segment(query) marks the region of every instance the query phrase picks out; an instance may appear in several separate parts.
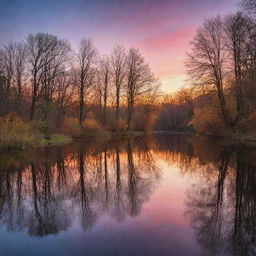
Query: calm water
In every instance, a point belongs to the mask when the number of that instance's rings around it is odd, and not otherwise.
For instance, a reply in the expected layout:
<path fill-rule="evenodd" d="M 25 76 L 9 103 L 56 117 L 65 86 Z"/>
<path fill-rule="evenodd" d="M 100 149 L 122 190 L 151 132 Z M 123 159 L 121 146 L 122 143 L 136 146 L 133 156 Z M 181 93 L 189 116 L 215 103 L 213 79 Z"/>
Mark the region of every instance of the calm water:
<path fill-rule="evenodd" d="M 252 149 L 241 149 L 216 146 L 213 142 L 188 137 L 184 136 L 168 136 L 144 137 L 111 141 L 85 141 L 62 147 L 40 149 L 31 151 L 0 153 L 0 255 L 7 256 L 46 256 L 96 255 L 148 256 L 239 255 L 256 255 L 256 152 Z"/>

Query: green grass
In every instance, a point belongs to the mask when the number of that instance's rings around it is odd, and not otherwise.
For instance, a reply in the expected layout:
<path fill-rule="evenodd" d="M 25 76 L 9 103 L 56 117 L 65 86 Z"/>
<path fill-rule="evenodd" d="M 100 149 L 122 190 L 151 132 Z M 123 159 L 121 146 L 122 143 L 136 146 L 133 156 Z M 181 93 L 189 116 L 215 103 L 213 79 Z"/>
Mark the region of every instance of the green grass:
<path fill-rule="evenodd" d="M 16 149 L 23 150 L 23 149 L 40 147 L 49 146 L 57 146 L 67 144 L 71 142 L 72 138 L 68 136 L 61 134 L 54 134 L 50 136 L 50 139 L 46 139 L 42 134 L 37 134 L 39 135 L 31 136 L 27 136 L 23 135 L 22 138 L 20 138 L 16 136 L 11 139 L 9 139 L 2 145 L 0 145 L 0 149 Z M 100 131 L 90 132 L 80 137 L 83 138 L 90 137 L 95 139 L 100 138 L 108 138 L 114 136 L 133 136 L 133 137 L 146 135 L 144 134 L 146 133 L 142 131 L 128 130 L 126 131 L 114 132 L 112 133 L 108 131 Z"/>
<path fill-rule="evenodd" d="M 72 140 L 73 139 L 69 137 L 61 134 L 54 134 L 49 138 L 51 139 L 42 138 L 38 140 L 38 145 L 41 146 L 56 146 L 70 143 Z"/>

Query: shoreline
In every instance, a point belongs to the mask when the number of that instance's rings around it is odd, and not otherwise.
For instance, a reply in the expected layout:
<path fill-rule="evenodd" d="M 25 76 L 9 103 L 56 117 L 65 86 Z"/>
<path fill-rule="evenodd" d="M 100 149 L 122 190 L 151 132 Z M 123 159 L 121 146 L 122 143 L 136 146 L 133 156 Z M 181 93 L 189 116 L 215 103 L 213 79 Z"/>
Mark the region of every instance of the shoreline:
<path fill-rule="evenodd" d="M 62 134 L 53 134 L 49 140 L 43 138 L 32 139 L 34 138 L 26 138 L 27 142 L 23 144 L 18 144 L 14 143 L 9 145 L 1 146 L 0 151 L 17 150 L 25 150 L 29 148 L 38 148 L 60 146 L 69 144 L 77 140 L 90 139 L 95 140 L 104 138 L 127 137 L 137 137 L 151 135 L 155 136 L 162 135 L 166 135 L 195 136 L 195 138 L 203 138 L 223 146 L 232 146 L 236 147 L 247 146 L 256 147 L 256 137 L 252 136 L 239 136 L 237 135 L 217 136 L 201 134 L 191 131 L 153 131 L 149 133 L 146 133 L 142 131 L 123 131 L 121 132 L 108 132 L 96 134 L 90 134 L 82 136 L 77 137 L 73 137 L 68 135 Z"/>

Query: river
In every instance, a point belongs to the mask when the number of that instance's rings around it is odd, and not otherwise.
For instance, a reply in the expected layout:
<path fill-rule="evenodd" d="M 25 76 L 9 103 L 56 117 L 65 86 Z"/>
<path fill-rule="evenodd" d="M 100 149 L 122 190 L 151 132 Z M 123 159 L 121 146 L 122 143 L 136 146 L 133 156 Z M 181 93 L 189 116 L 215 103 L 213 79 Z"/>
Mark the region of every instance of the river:
<path fill-rule="evenodd" d="M 76 141 L 69 145 L 20 151 L 0 152 L 0 254 L 4 256 L 62 256 L 81 255 L 96 256 L 100 255 L 115 256 L 168 256 L 172 255 L 183 256 L 206 255 L 256 255 L 256 151 L 252 148 L 237 148 L 216 145 L 214 141 L 210 141 L 199 137 L 195 138 L 184 135 L 158 135 L 146 137 L 106 139 Z"/>

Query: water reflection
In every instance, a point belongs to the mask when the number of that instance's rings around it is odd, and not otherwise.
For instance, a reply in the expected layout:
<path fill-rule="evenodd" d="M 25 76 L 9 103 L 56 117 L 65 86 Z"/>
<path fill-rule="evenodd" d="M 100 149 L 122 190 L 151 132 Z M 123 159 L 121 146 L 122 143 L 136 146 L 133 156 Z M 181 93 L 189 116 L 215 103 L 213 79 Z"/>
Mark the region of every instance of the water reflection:
<path fill-rule="evenodd" d="M 0 153 L 0 222 L 9 231 L 18 231 L 33 237 L 45 237 L 51 234 L 58 234 L 62 231 L 68 232 L 75 222 L 84 231 L 93 231 L 102 219 L 110 218 L 117 223 L 128 223 L 124 230 L 128 229 L 132 238 L 139 232 L 128 219 L 141 217 L 139 241 L 131 255 L 242 255 L 256 255 L 256 153 L 255 149 L 224 147 L 203 139 L 183 135 L 181 136 L 164 136 L 116 139 L 103 141 L 81 141 L 65 147 L 40 149 L 29 152 Z M 112 245 L 109 255 L 113 255 L 113 248 L 134 244 L 125 239 L 118 244 Z M 157 239 L 154 233 L 160 236 L 159 245 L 151 242 Z M 154 228 L 152 233 L 147 230 L 151 223 Z M 174 238 L 177 232 L 181 232 L 180 238 Z M 102 233 L 110 231 L 101 226 Z M 181 219 L 179 226 L 173 219 Z M 175 245 L 177 240 L 182 240 L 179 246 Z M 168 208 L 167 204 L 173 205 L 174 208 Z M 180 206 L 183 214 L 178 212 Z M 183 215 L 174 218 L 175 214 Z M 146 244 L 145 239 L 152 241 Z M 174 173 L 176 169 L 180 177 Z M 94 243 L 92 251 L 96 248 Z M 189 233 L 192 228 L 193 233 Z"/>
<path fill-rule="evenodd" d="M 142 204 L 149 199 L 159 175 L 159 171 L 149 149 L 146 144 L 139 141 L 135 142 L 131 139 L 126 140 L 95 144 L 81 143 L 69 147 L 59 148 L 47 148 L 34 152 L 29 152 L 25 158 L 17 156 L 16 160 L 2 165 L 0 179 L 0 214 L 1 222 L 7 227 L 8 231 L 24 231 L 33 236 L 43 236 L 60 232 L 67 229 L 71 224 L 73 215 L 79 214 L 80 222 L 84 230 L 92 229 L 102 215 L 106 214 L 119 221 L 123 221 L 127 215 L 136 216 L 141 212 Z M 2 157 L 8 159 L 8 156 Z"/>
<path fill-rule="evenodd" d="M 190 166 L 186 171 L 197 173 L 200 177 L 199 181 L 188 189 L 186 204 L 187 205 L 186 214 L 189 218 L 191 224 L 195 231 L 196 238 L 202 249 L 202 255 L 255 255 L 256 251 L 256 169 L 255 155 L 252 150 L 225 147 L 210 148 L 210 144 L 204 144 L 203 148 L 201 143 L 201 149 L 204 148 L 197 156 L 197 162 L 200 163 L 199 167 Z M 207 158 L 204 152 L 210 152 Z"/>

